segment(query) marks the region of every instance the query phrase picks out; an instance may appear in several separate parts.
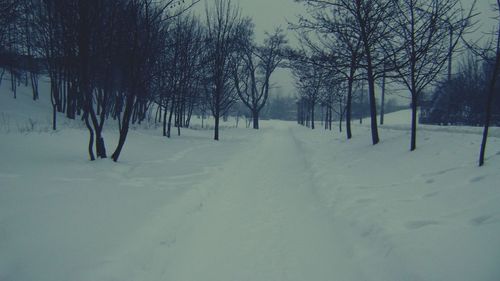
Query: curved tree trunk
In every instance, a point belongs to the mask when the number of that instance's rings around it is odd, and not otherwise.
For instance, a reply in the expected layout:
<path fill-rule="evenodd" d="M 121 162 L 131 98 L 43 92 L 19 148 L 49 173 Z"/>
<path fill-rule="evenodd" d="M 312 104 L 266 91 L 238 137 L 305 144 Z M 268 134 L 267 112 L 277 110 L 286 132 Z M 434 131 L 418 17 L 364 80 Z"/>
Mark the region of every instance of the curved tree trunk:
<path fill-rule="evenodd" d="M 119 140 L 118 144 L 113 154 L 112 155 L 112 160 L 115 162 L 119 161 L 118 160 L 120 155 L 127 137 L 131 118 L 132 117 L 135 100 L 135 95 L 132 93 L 128 93 L 126 100 L 125 109 L 123 115 L 123 120 L 121 126 Z"/>
<path fill-rule="evenodd" d="M 89 131 L 89 140 L 88 151 L 91 162 L 95 160 L 95 156 L 93 151 L 94 139 L 94 130 L 93 130 L 88 118 L 88 113 L 85 113 L 84 119 L 85 123 L 86 126 Z"/>

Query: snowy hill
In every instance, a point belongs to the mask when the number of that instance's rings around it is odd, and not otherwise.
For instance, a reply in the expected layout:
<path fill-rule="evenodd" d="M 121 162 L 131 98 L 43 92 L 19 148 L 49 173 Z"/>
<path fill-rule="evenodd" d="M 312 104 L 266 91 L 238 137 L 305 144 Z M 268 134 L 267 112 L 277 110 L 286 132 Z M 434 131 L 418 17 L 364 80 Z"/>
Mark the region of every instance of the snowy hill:
<path fill-rule="evenodd" d="M 40 99 L 33 102 L 31 88 L 21 85 L 17 91 L 17 98 L 14 100 L 10 87 L 10 81 L 7 76 L 2 82 L 0 86 L 0 131 L 5 132 L 19 132 L 20 129 L 26 128 L 36 124 L 39 130 L 48 131 L 51 125 L 52 115 L 50 99 L 50 85 L 45 79 L 41 79 L 39 84 L 41 95 Z"/>
<path fill-rule="evenodd" d="M 401 130 L 405 131 L 410 130 L 411 118 L 411 109 L 394 112 L 385 115 L 383 128 L 386 129 Z M 450 132 L 462 134 L 482 134 L 483 130 L 483 127 L 461 126 L 445 126 L 429 125 L 419 124 L 418 130 L 428 131 L 443 132 Z M 500 127 L 490 127 L 490 136 L 500 138 Z M 363 120 L 364 124 L 369 124 L 370 120 L 369 118 L 366 118 Z"/>
<path fill-rule="evenodd" d="M 86 153 L 87 131 L 77 122 L 62 121 L 61 130 L 50 132 L 50 103 L 46 95 L 38 102 L 31 102 L 28 89 L 20 89 L 17 101 L 11 98 L 4 82 L 0 90 L 0 113 L 7 121 L 0 125 L 0 143 L 3 159 L 0 163 L 0 280 L 77 281 L 145 280 L 204 281 L 252 280 L 289 281 L 328 281 L 473 280 L 496 281 L 500 279 L 500 138 L 490 137 L 486 167 L 476 168 L 476 160 L 481 138 L 471 127 L 443 131 L 440 127 L 425 126 L 419 131 L 417 152 L 408 152 L 409 135 L 404 111 L 387 115 L 387 124 L 381 127 L 381 144 L 370 146 L 369 129 L 364 125 L 354 127 L 354 140 L 348 141 L 336 131 L 308 130 L 290 122 L 273 121 L 263 122 L 263 130 L 225 129 L 221 142 L 212 142 L 210 130 L 185 130 L 182 136 L 168 140 L 162 137 L 160 129 L 144 128 L 132 131 L 120 164 L 105 160 L 88 162 Z M 111 145 L 116 139 L 116 130 L 107 130 L 106 139 Z M 37 123 L 34 130 L 23 130 L 30 118 Z"/>

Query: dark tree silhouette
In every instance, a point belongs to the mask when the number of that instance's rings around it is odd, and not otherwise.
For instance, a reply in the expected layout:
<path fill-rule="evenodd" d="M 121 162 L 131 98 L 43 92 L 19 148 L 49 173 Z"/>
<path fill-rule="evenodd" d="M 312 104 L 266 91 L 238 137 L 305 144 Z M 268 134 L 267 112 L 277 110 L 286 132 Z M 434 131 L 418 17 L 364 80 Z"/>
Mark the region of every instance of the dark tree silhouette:
<path fill-rule="evenodd" d="M 411 107 L 412 111 L 411 130 L 411 140 L 410 151 L 416 150 L 417 114 L 418 106 L 424 89 L 435 80 L 445 66 L 450 54 L 459 41 L 471 21 L 473 6 L 466 16 L 458 0 L 401 0 L 395 6 L 396 11 L 393 23 L 394 36 L 384 46 L 387 52 L 387 56 L 398 74 L 396 78 L 404 84 L 411 94 Z M 447 39 L 450 31 L 457 35 L 450 49 Z"/>
<path fill-rule="evenodd" d="M 234 77 L 234 81 L 237 93 L 243 103 L 250 111 L 252 115 L 253 125 L 253 129 L 259 129 L 259 114 L 266 104 L 269 96 L 270 82 L 271 75 L 280 64 L 284 57 L 284 50 L 286 42 L 285 36 L 281 29 L 277 29 L 273 34 L 268 34 L 263 46 L 255 46 L 251 35 L 253 31 L 248 31 L 249 34 L 242 39 L 239 48 L 239 59 L 235 62 Z M 247 22 L 247 30 L 252 28 L 251 22 Z"/>
<path fill-rule="evenodd" d="M 357 72 L 363 57 L 362 40 L 358 33 L 356 33 L 356 26 L 348 11 L 324 2 L 318 1 L 304 1 L 308 6 L 309 15 L 305 17 L 300 17 L 299 23 L 293 27 L 298 29 L 303 42 L 319 57 L 323 63 L 325 68 L 330 68 L 332 72 L 343 76 L 347 83 L 345 88 L 346 92 L 345 104 L 346 130 L 347 138 L 351 140 L 352 136 L 351 122 L 352 118 L 353 90 L 355 81 L 360 78 Z"/>
<path fill-rule="evenodd" d="M 232 75 L 235 53 L 238 49 L 238 32 L 244 30 L 241 26 L 243 22 L 238 8 L 232 4 L 231 0 L 215 0 L 214 5 L 210 11 L 208 7 L 206 8 L 207 26 L 207 59 L 210 78 L 206 93 L 208 94 L 210 102 L 210 109 L 215 120 L 214 135 L 214 140 L 219 140 L 219 127 L 220 119 L 230 108 L 237 100 Z"/>

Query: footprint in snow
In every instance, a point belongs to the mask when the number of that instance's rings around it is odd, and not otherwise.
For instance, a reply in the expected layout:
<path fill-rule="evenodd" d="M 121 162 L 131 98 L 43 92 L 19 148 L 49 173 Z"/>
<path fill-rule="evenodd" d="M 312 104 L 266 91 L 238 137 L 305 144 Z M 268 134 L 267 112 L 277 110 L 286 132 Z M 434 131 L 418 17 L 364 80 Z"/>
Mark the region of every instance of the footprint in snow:
<path fill-rule="evenodd" d="M 428 173 L 422 175 L 424 176 L 435 176 L 444 175 L 444 174 L 460 169 L 458 168 L 451 168 L 447 169 L 435 172 L 432 172 Z"/>
<path fill-rule="evenodd" d="M 479 177 L 475 177 L 469 180 L 470 183 L 474 183 L 482 181 L 485 177 L 486 179 L 486 176 L 477 176 Z"/>
<path fill-rule="evenodd" d="M 475 226 L 479 226 L 487 224 L 490 224 L 498 221 L 498 219 L 494 219 L 494 216 L 492 215 L 483 215 L 470 220 L 470 224 Z"/>
<path fill-rule="evenodd" d="M 162 246 L 165 246 L 170 247 L 174 244 L 176 243 L 176 237 L 173 237 L 173 238 L 166 240 L 161 241 L 158 243 Z"/>
<path fill-rule="evenodd" d="M 433 225 L 437 225 L 441 224 L 440 222 L 433 220 L 420 220 L 418 221 L 411 221 L 406 223 L 405 226 L 407 229 L 414 230 L 422 228 L 428 226 Z"/>
<path fill-rule="evenodd" d="M 435 182 L 435 179 L 429 179 L 424 182 L 427 184 L 431 184 Z"/>
<path fill-rule="evenodd" d="M 430 198 L 435 196 L 439 194 L 441 192 L 438 191 L 434 192 L 428 193 L 423 196 L 423 198 Z"/>

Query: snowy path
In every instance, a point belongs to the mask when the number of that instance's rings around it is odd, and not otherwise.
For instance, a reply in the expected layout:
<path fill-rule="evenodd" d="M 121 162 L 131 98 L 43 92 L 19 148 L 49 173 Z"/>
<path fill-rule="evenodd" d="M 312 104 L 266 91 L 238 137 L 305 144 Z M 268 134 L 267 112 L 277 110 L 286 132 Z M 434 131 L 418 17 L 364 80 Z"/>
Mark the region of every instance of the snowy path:
<path fill-rule="evenodd" d="M 353 269 L 343 264 L 342 254 L 346 252 L 341 245 L 333 245 L 332 238 L 339 235 L 332 226 L 329 215 L 319 205 L 314 193 L 313 182 L 304 158 L 304 152 L 296 141 L 291 130 L 286 125 L 263 132 L 258 141 L 231 161 L 227 162 L 221 172 L 211 179 L 208 188 L 217 190 L 210 195 L 197 214 L 193 217 L 186 235 L 176 240 L 174 260 L 169 269 L 168 280 L 184 281 L 193 280 L 217 281 L 234 280 L 332 280 L 339 275 L 345 278 L 354 272 L 341 274 L 342 269 Z"/>

